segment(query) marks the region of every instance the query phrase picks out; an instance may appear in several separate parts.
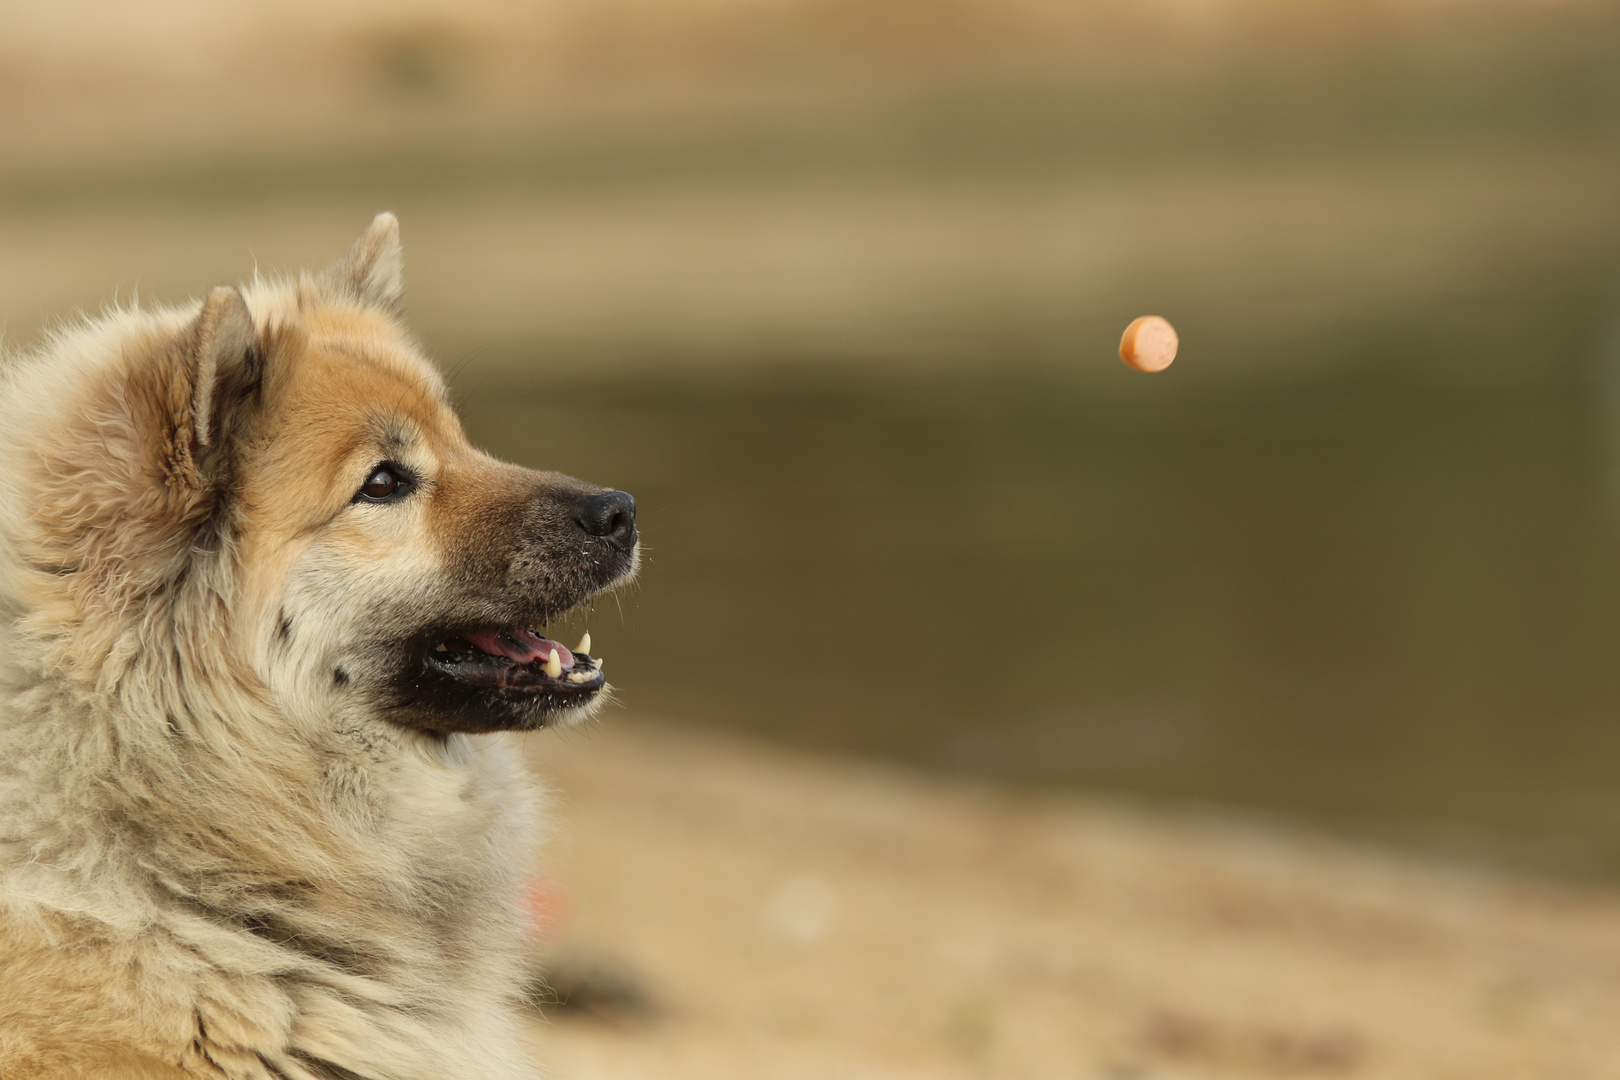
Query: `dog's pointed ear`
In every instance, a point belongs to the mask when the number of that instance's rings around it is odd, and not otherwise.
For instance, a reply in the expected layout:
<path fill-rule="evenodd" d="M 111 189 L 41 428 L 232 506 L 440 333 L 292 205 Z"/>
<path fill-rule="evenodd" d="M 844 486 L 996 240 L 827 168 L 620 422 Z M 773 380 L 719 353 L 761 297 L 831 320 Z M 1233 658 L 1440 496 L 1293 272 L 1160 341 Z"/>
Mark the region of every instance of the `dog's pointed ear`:
<path fill-rule="evenodd" d="M 190 416 L 193 438 L 197 446 L 206 448 L 218 440 L 223 410 L 218 408 L 222 390 L 228 392 L 247 380 L 257 339 L 252 317 L 241 291 L 232 287 L 222 286 L 214 289 L 205 301 L 192 330 L 192 362 Z"/>
<path fill-rule="evenodd" d="M 217 469 L 230 457 L 224 451 L 242 418 L 241 406 L 253 396 L 263 376 L 264 347 L 242 293 L 234 287 L 215 287 L 204 301 L 199 312 L 173 342 L 161 360 L 137 368 L 125 395 L 137 430 L 145 434 L 162 477 L 177 490 L 201 490 L 215 481 Z"/>
<path fill-rule="evenodd" d="M 323 274 L 321 280 L 327 291 L 340 297 L 395 313 L 399 312 L 403 296 L 403 259 L 397 218 L 390 212 L 379 213 L 346 255 Z"/>

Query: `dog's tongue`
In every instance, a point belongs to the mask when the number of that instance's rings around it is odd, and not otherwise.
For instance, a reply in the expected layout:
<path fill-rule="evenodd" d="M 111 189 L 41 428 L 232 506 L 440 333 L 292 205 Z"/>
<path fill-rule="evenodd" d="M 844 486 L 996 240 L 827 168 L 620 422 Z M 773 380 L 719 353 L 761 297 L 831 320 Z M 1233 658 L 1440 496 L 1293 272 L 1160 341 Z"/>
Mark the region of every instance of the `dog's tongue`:
<path fill-rule="evenodd" d="M 488 654 L 507 657 L 519 663 L 527 663 L 537 660 L 543 662 L 548 659 L 553 650 L 557 651 L 562 668 L 567 669 L 574 667 L 575 661 L 572 652 L 557 642 L 542 638 L 527 631 L 520 630 L 509 633 L 500 633 L 492 631 L 477 631 L 466 635 L 467 640 L 480 650 Z"/>

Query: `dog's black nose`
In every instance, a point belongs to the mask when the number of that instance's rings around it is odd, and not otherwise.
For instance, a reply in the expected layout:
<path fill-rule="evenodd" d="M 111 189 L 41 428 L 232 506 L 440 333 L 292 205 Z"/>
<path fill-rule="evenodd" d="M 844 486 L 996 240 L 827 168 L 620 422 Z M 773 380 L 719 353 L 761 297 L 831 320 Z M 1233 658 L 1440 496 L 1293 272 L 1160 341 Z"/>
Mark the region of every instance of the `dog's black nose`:
<path fill-rule="evenodd" d="M 636 509 L 633 497 L 623 491 L 610 491 L 585 500 L 576 521 L 587 534 L 604 539 L 613 546 L 626 551 L 635 545 L 638 538 L 635 526 Z"/>

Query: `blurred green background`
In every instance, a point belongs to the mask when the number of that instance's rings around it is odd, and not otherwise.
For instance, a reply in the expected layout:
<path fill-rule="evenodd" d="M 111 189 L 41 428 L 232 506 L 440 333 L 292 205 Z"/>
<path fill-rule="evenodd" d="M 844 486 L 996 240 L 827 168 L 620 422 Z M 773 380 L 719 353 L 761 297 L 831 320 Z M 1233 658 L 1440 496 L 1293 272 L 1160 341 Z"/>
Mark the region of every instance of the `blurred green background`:
<path fill-rule="evenodd" d="M 216 283 L 333 258 L 380 208 L 403 219 L 412 319 L 452 376 L 473 438 L 498 454 L 629 490 L 639 498 L 648 557 L 641 584 L 589 617 L 629 710 L 1015 783 L 1062 785 L 1299 817 L 1348 831 L 1580 875 L 1620 874 L 1620 11 L 1613 3 L 1164 1 L 768 0 L 565 2 L 64 5 L 29 0 L 0 8 L 0 307 L 9 347 L 26 346 L 50 320 L 113 300 L 179 301 Z M 1125 323 L 1152 312 L 1178 325 L 1182 356 L 1158 377 L 1128 372 L 1114 356 Z"/>

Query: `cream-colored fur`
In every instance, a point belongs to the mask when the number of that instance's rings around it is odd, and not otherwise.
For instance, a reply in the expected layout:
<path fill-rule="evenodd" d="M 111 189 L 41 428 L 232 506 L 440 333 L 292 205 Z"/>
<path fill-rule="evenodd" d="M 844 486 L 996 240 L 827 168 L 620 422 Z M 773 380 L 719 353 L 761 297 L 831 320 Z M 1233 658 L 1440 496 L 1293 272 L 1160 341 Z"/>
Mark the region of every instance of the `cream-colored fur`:
<path fill-rule="evenodd" d="M 473 451 L 446 405 L 443 383 L 398 322 L 399 249 L 394 219 L 383 214 L 344 261 L 323 276 L 223 290 L 188 308 L 116 311 L 62 330 L 0 371 L 0 977 L 0 1077 L 506 1080 L 533 1076 L 516 1032 L 523 922 L 517 900 L 537 826 L 535 799 L 508 733 L 437 733 L 388 722 L 365 672 L 389 652 L 377 624 L 418 604 L 454 603 L 451 564 L 488 510 L 478 501 L 520 473 Z M 373 452 L 370 429 L 398 419 L 430 494 L 385 513 L 347 503 Z"/>

